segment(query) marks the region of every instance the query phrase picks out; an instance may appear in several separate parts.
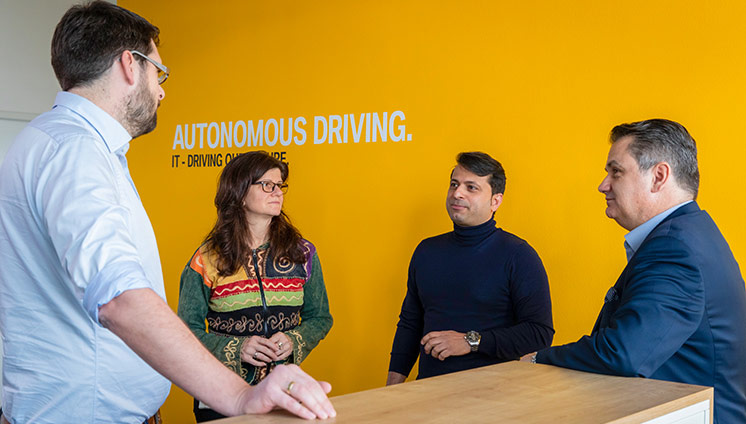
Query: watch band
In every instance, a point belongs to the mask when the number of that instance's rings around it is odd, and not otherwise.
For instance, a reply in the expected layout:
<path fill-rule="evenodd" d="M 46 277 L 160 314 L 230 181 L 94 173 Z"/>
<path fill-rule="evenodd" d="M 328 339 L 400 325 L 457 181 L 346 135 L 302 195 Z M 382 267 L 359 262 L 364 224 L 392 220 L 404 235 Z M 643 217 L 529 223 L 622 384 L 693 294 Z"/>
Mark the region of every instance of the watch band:
<path fill-rule="evenodd" d="M 477 332 L 472 330 L 467 332 L 464 336 L 464 338 L 469 345 L 471 352 L 477 352 L 481 341 L 481 334 Z"/>

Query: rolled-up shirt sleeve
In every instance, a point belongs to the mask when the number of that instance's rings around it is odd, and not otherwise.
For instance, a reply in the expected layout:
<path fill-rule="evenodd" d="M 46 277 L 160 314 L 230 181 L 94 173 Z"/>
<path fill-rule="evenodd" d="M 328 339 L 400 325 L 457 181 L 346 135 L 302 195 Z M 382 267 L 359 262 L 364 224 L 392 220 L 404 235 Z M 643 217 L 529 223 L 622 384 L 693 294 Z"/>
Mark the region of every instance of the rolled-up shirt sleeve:
<path fill-rule="evenodd" d="M 41 207 L 43 224 L 46 228 L 60 262 L 67 275 L 61 277 L 73 284 L 76 295 L 91 318 L 98 323 L 98 309 L 126 290 L 142 288 L 153 288 L 146 275 L 135 243 L 132 238 L 133 230 L 132 212 L 127 205 L 133 203 L 124 201 L 122 197 L 135 195 L 133 187 L 123 185 L 130 180 L 122 178 L 124 171 L 120 164 L 112 160 L 113 155 L 107 151 L 104 144 L 82 138 L 73 142 L 51 143 L 45 153 L 49 160 L 42 161 L 45 165 L 38 170 L 38 182 L 35 202 Z"/>

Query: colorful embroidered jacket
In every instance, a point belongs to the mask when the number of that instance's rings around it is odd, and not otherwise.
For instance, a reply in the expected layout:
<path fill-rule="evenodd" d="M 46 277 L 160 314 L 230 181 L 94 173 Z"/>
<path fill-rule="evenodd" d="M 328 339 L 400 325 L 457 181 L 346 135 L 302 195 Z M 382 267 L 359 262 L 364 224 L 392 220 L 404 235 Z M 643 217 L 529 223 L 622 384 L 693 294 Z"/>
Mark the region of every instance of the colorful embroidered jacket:
<path fill-rule="evenodd" d="M 271 367 L 258 368 L 240 360 L 241 345 L 254 335 L 269 337 L 281 330 L 293 341 L 293 353 L 281 363 L 291 362 L 299 365 L 331 328 L 333 320 L 329 312 L 328 300 L 320 264 L 315 248 L 310 242 L 303 240 L 307 260 L 304 264 L 297 264 L 269 257 L 268 243 L 255 250 L 249 263 L 233 275 L 224 277 L 218 275 L 213 255 L 206 250 L 204 245 L 199 248 L 185 268 L 181 276 L 178 314 L 207 348 L 224 364 L 252 384 L 258 383 L 270 371 Z"/>

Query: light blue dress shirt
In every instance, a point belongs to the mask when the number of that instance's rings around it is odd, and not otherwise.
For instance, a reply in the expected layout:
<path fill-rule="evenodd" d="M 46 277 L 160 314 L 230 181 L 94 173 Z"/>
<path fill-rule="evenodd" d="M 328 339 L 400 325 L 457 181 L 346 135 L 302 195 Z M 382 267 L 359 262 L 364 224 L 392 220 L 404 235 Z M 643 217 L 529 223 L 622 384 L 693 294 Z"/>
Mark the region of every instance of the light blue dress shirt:
<path fill-rule="evenodd" d="M 672 213 L 681 207 L 693 201 L 694 200 L 689 200 L 673 207 L 655 216 L 637 227 L 625 235 L 625 240 L 624 245 L 628 261 L 631 259 L 653 229 Z"/>
<path fill-rule="evenodd" d="M 52 110 L 37 117 L 14 140 L 0 169 L 0 329 L 3 336 L 3 412 L 12 423 L 141 423 L 155 413 L 168 395 L 170 383 L 143 361 L 116 336 L 98 322 L 98 308 L 126 290 L 149 287 L 165 299 L 162 273 L 154 232 L 130 177 L 125 156 L 131 137 L 118 121 L 88 100 L 68 92 L 59 92 Z M 148 316 L 142 316 L 142 326 L 150 325 Z"/>

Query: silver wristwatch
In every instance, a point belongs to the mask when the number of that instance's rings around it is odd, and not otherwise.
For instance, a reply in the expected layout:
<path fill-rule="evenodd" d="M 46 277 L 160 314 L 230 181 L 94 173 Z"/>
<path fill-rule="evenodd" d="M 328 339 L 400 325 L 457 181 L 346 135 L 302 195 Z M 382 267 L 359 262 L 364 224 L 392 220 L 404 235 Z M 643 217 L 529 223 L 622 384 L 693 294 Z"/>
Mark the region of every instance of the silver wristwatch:
<path fill-rule="evenodd" d="M 481 335 L 477 332 L 472 330 L 467 332 L 464 336 L 464 338 L 469 345 L 472 352 L 477 352 L 478 350 L 481 339 Z"/>

